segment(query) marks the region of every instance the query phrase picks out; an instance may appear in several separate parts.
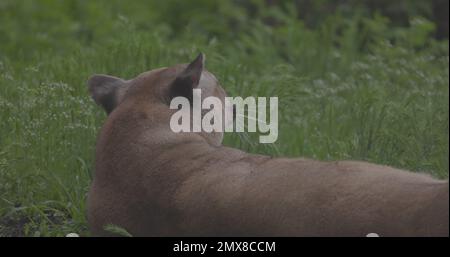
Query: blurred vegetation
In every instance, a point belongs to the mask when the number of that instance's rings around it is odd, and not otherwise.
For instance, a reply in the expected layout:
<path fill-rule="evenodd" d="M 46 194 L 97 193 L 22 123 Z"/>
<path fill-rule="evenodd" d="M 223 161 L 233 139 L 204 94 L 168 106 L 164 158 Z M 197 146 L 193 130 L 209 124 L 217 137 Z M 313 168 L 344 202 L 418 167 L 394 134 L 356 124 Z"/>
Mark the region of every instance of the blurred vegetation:
<path fill-rule="evenodd" d="M 345 1 L 309 0 L 288 1 L 276 0 L 217 1 L 205 0 L 179 1 L 109 0 L 93 1 L 71 0 L 0 0 L 0 154 L 0 235 L 59 236 L 72 232 L 88 235 L 85 214 L 85 197 L 92 173 L 95 139 L 105 115 L 89 98 L 85 84 L 89 74 L 104 73 L 129 78 L 149 69 L 190 61 L 199 51 L 206 52 L 208 69 L 215 74 L 230 95 L 280 96 L 280 130 L 278 142 L 272 145 L 257 144 L 253 134 L 231 134 L 226 136 L 225 144 L 252 152 L 280 156 L 302 156 L 324 160 L 357 159 L 427 173 L 440 178 L 447 178 L 449 167 L 449 108 L 448 1 L 380 0 Z"/>

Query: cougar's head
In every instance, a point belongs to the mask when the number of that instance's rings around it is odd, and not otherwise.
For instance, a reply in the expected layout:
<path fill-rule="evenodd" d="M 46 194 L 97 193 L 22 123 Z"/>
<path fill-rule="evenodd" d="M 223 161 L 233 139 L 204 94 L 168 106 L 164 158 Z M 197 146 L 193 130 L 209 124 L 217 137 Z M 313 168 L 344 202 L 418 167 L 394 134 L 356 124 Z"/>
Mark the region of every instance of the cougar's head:
<path fill-rule="evenodd" d="M 143 73 L 132 79 L 128 80 L 108 75 L 100 74 L 96 74 L 90 77 L 88 81 L 88 86 L 92 97 L 98 105 L 102 106 L 105 111 L 109 115 L 119 109 L 122 103 L 126 101 L 144 101 L 150 104 L 137 106 L 144 106 L 151 109 L 154 106 L 159 106 L 153 110 L 157 111 L 166 107 L 169 111 L 171 101 L 177 97 L 184 97 L 189 100 L 191 108 L 194 96 L 194 89 L 201 89 L 201 100 L 213 96 L 221 100 L 223 114 L 233 112 L 233 107 L 229 106 L 225 109 L 225 100 L 226 94 L 214 75 L 206 70 L 204 66 L 205 60 L 205 56 L 201 52 L 195 60 L 188 64 L 181 64 L 152 70 Z M 223 132 L 212 131 L 208 133 L 203 131 L 198 133 L 204 137 L 211 145 L 220 145 L 223 138 Z M 222 123 L 225 124 L 231 122 L 224 117 L 233 117 L 229 115 L 222 115 L 223 119 Z M 204 110 L 201 113 L 202 117 L 208 110 Z M 182 133 L 192 133 L 190 132 L 179 132 Z"/>

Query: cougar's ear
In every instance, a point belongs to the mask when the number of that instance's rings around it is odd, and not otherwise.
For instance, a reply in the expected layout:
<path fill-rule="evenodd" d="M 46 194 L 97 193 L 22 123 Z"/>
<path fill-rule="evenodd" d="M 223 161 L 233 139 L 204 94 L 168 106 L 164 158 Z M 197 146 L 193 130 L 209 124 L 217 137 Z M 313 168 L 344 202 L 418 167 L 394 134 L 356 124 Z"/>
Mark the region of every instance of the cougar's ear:
<path fill-rule="evenodd" d="M 189 64 L 177 77 L 172 83 L 170 87 L 170 99 L 173 99 L 174 97 L 181 96 L 188 98 L 192 103 L 192 95 L 193 91 L 192 90 L 198 86 L 202 72 L 203 72 L 204 66 L 205 57 L 203 53 L 200 53 L 196 58 L 196 59 Z"/>
<path fill-rule="evenodd" d="M 90 94 L 97 104 L 102 106 L 106 112 L 108 114 L 112 112 L 119 102 L 119 91 L 126 86 L 125 81 L 119 78 L 107 75 L 95 74 L 89 78 L 88 82 L 87 82 Z"/>

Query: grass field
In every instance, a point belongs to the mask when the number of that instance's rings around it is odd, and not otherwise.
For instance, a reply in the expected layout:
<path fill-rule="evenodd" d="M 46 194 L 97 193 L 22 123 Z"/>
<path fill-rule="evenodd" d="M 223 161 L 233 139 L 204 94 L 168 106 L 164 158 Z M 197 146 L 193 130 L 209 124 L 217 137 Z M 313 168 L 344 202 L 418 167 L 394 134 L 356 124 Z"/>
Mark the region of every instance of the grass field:
<path fill-rule="evenodd" d="M 257 14 L 247 15 L 244 7 L 224 1 L 131 1 L 25 1 L 2 0 L 0 7 L 0 236 L 62 236 L 70 232 L 88 235 L 85 200 L 92 172 L 96 136 L 106 116 L 88 96 L 86 81 L 90 74 L 103 73 L 129 78 L 151 69 L 190 61 L 200 50 L 206 54 L 208 70 L 214 73 L 231 96 L 278 96 L 280 103 L 280 129 L 278 141 L 272 145 L 259 145 L 255 135 L 227 135 L 224 144 L 254 152 L 280 156 L 302 156 L 324 160 L 354 159 L 389 165 L 414 171 L 429 173 L 436 177 L 447 178 L 449 169 L 449 40 L 437 41 L 429 36 L 434 28 L 434 24 L 419 16 L 411 18 L 409 27 L 393 27 L 386 18 L 379 15 L 368 17 L 355 11 L 350 18 L 339 13 L 330 15 L 315 28 L 309 28 L 288 11 L 276 8 L 258 9 Z M 264 23 L 265 16 L 276 20 L 277 26 Z"/>

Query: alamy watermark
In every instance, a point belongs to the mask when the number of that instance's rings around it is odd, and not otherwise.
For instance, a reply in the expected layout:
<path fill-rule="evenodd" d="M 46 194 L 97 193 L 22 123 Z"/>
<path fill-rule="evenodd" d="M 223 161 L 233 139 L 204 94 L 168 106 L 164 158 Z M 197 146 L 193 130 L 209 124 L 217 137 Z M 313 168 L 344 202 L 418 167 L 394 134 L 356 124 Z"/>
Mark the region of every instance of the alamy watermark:
<path fill-rule="evenodd" d="M 193 89 L 193 94 L 192 105 L 187 97 L 177 97 L 173 98 L 170 104 L 171 109 L 179 110 L 173 114 L 170 121 L 170 126 L 172 131 L 177 133 L 182 132 L 257 132 L 261 133 L 259 140 L 260 143 L 274 143 L 278 137 L 278 97 L 248 97 L 244 99 L 241 97 L 225 97 L 224 104 L 219 97 L 209 96 L 202 100 L 201 93 L 201 89 Z M 247 115 L 244 111 L 247 110 Z"/>

